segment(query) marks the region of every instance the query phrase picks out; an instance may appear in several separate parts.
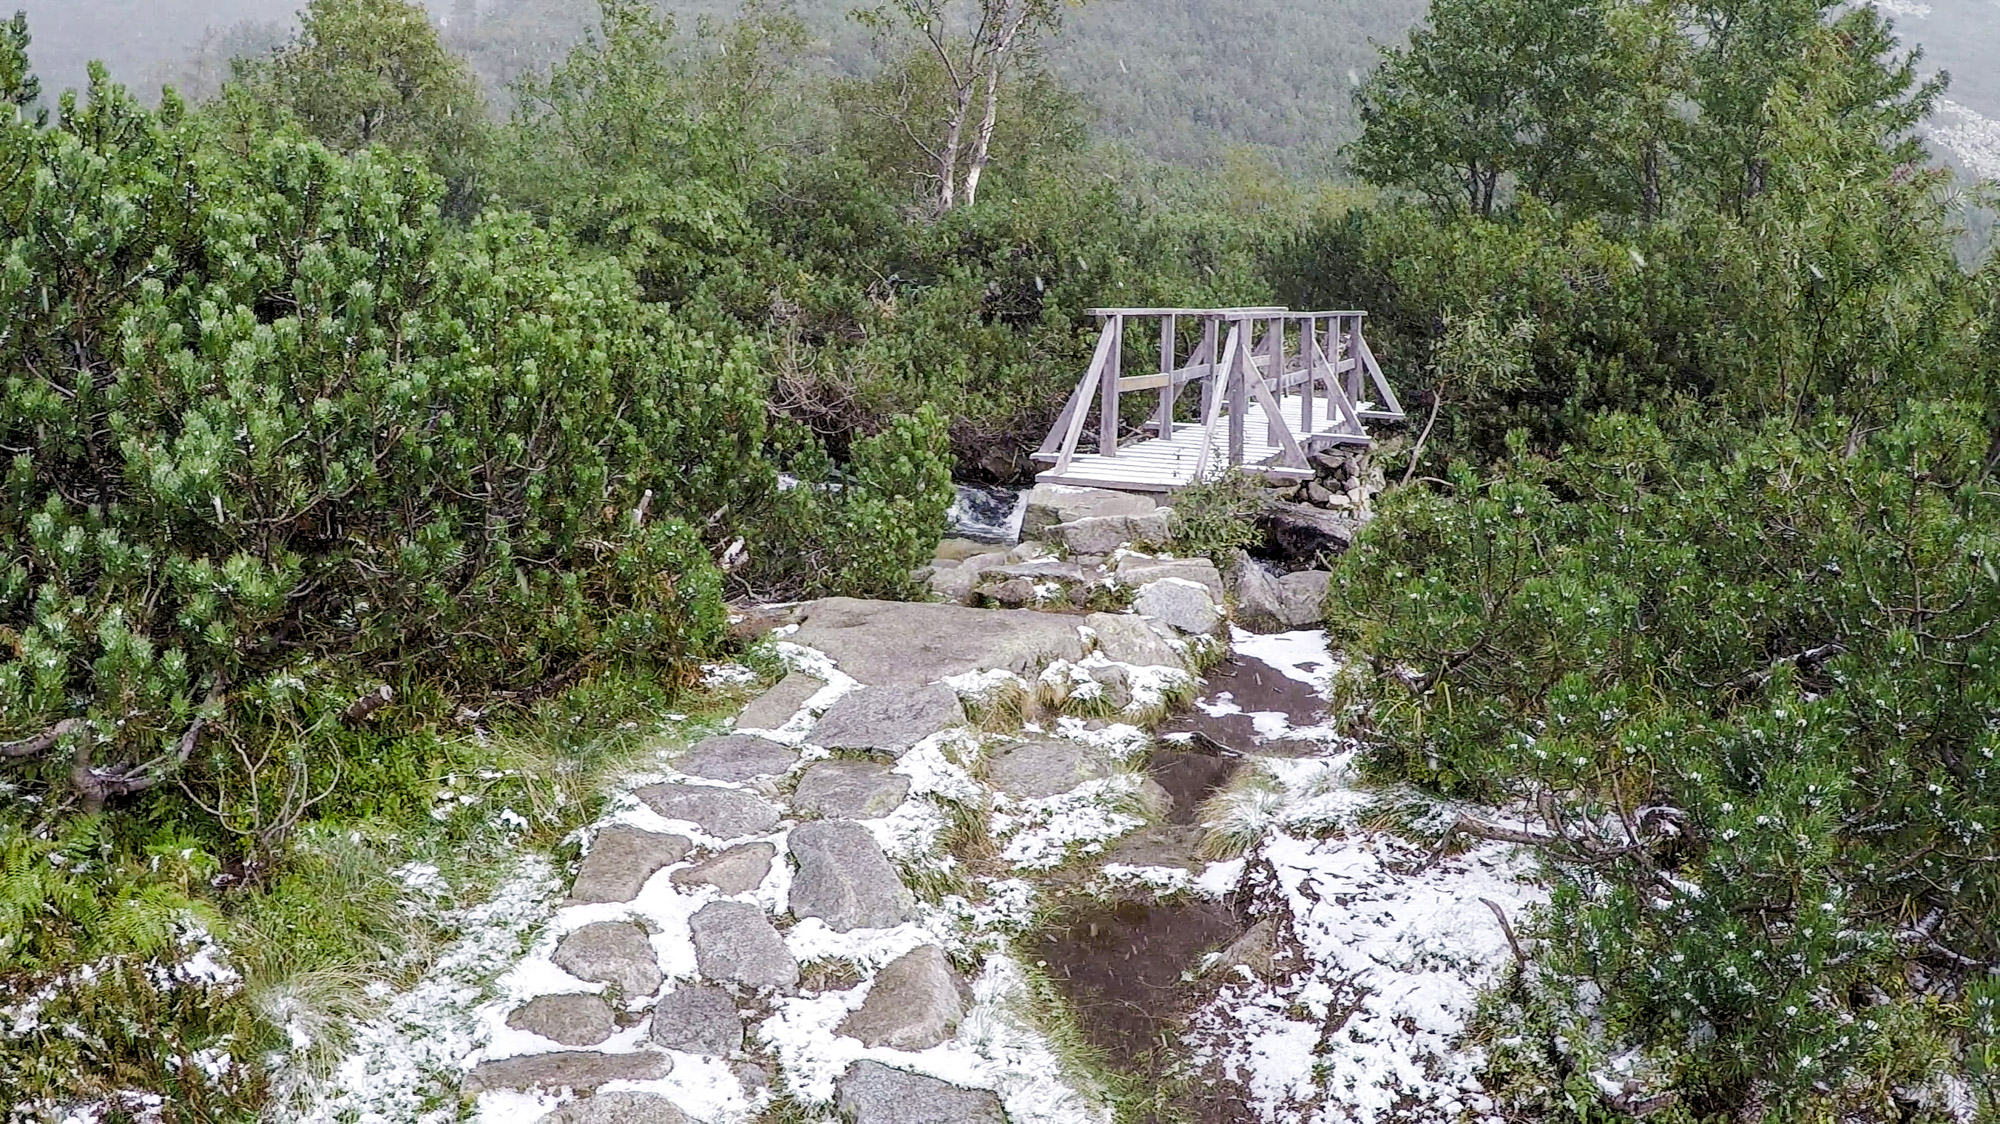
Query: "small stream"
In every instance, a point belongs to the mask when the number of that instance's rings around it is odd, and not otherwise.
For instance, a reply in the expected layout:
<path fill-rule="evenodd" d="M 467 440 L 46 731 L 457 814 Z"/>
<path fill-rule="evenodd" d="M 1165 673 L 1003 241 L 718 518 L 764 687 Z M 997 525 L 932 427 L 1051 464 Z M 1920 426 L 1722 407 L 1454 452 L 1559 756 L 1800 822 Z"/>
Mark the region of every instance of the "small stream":
<path fill-rule="evenodd" d="M 1010 486 L 957 483 L 955 498 L 948 514 L 950 537 L 1000 545 L 1013 545 L 1019 542 L 1029 493 L 1024 489 Z"/>

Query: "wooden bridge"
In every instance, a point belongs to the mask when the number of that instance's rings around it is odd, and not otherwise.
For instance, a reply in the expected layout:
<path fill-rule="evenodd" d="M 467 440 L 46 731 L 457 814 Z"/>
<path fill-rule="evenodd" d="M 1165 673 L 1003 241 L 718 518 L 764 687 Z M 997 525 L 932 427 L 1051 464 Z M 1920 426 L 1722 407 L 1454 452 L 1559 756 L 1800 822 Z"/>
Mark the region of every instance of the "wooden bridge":
<path fill-rule="evenodd" d="M 1136 491 L 1169 491 L 1235 468 L 1278 480 L 1306 480 L 1314 475 L 1307 457 L 1332 445 L 1370 443 L 1365 422 L 1405 418 L 1362 333 L 1362 311 L 1295 312 L 1278 306 L 1217 309 L 1131 308 L 1092 309 L 1103 326 L 1091 363 L 1034 459 L 1051 466 L 1037 475 L 1040 482 Z M 1145 416 L 1139 439 L 1120 445 L 1123 395 L 1157 391 L 1158 402 Z M 1129 331 L 1135 343 L 1155 337 L 1158 341 L 1158 370 L 1133 376 L 1123 373 Z M 1096 453 L 1078 451 L 1093 405 L 1098 415 Z"/>

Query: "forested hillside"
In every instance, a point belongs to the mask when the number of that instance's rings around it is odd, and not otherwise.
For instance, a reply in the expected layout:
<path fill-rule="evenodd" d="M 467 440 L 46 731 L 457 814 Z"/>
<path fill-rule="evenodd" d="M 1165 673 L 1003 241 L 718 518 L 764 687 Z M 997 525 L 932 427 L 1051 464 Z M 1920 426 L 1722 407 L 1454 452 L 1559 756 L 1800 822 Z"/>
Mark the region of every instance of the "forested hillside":
<path fill-rule="evenodd" d="M 1210 168 L 1238 146 L 1293 172 L 1323 172 L 1358 129 L 1349 94 L 1375 64 L 1377 45 L 1395 43 L 1424 13 L 1422 0 L 1333 0 L 1305 5 L 1272 0 L 1095 0 L 1065 13 L 1066 31 L 1047 47 L 1047 66 L 1084 105 L 1099 137 L 1128 145 L 1148 159 Z M 170 81 L 205 94 L 219 84 L 229 57 L 266 48 L 293 22 L 295 0 L 21 0 L 37 28 L 36 62 L 52 88 L 81 84 L 88 59 L 103 59 L 124 80 L 141 89 Z M 1906 38 L 1925 47 L 1928 66 L 1952 72 L 1951 101 L 1971 114 L 1944 113 L 1945 148 L 1975 174 L 1991 174 L 2000 157 L 1992 120 L 2000 118 L 2000 70 L 1989 61 L 2000 49 L 2000 13 L 1986 0 L 1940 0 L 1930 4 L 1888 4 Z M 427 0 L 452 42 L 467 53 L 497 102 L 515 75 L 558 59 L 595 19 L 590 0 Z M 794 0 L 812 41 L 808 56 L 829 74 L 852 76 L 869 71 L 874 54 L 870 34 L 849 19 L 850 0 Z M 673 0 L 660 6 L 686 23 L 733 18 L 739 6 L 729 0 Z"/>
<path fill-rule="evenodd" d="M 1431 0 L 1422 25 L 1370 56 L 1339 6 L 1049 4 L 988 0 L 985 32 L 939 30 L 922 0 L 882 9 L 873 41 L 767 7 L 676 23 L 641 0 L 604 0 L 559 26 L 527 0 L 439 22 L 410 0 L 311 0 L 297 29 L 153 104 L 115 69 L 67 99 L 36 74 L 36 16 L 0 30 L 0 557 L 0 1105 L 20 1120 L 460 1120 L 471 1112 L 471 1027 L 380 1037 L 410 1006 L 479 995 L 549 916 L 616 777 L 651 774 L 794 660 L 774 617 L 807 599 L 923 600 L 957 480 L 1019 485 L 1098 344 L 1097 306 L 1359 309 L 1408 422 L 1338 470 L 1373 499 L 1302 561 L 1269 544 L 1258 520 L 1284 499 L 1249 475 L 1205 482 L 1143 518 L 1151 542 L 1212 580 L 1161 579 L 1202 611 L 1163 639 L 1129 614 L 1130 588 L 1072 601 L 1050 627 L 1075 674 L 909 671 L 905 687 L 972 735 L 1151 742 L 1107 701 L 1093 611 L 1188 666 L 1232 642 L 1218 568 L 1246 548 L 1319 575 L 1307 598 L 1340 767 L 1288 794 L 1277 771 L 1164 827 L 1210 858 L 1167 881 L 1220 916 L 1283 890 L 1338 911 L 1342 895 L 1274 885 L 1273 850 L 1394 836 L 1375 873 L 1390 883 L 1495 842 L 1541 891 L 1512 915 L 1489 901 L 1507 943 L 1469 1026 L 1439 1027 L 1465 1111 L 1530 1122 L 1985 1124 L 2000 1110 L 2000 263 L 1958 258 L 1968 192 L 1924 153 L 1948 96 L 1880 9 L 1822 0 Z M 875 869 L 933 918 L 1006 919 L 944 979 L 982 957 L 1013 966 L 1037 1049 L 1057 1051 L 1021 1120 L 1161 1120 L 1192 1103 L 1216 1121 L 1411 1120 L 1405 1088 L 1344 1088 L 1321 1063 L 1370 996 L 1344 977 L 1272 1009 L 1297 1049 L 1267 1112 L 1227 1098 L 1169 1023 L 1133 1054 L 1079 1046 L 1076 1010 L 1030 974 L 1059 916 L 1027 907 L 978 797 L 915 789 L 991 767 L 906 741 L 909 817 L 883 829 L 923 839 L 928 865 Z M 782 1022 L 779 999 L 842 1017 L 877 964 L 823 933 L 771 986 L 737 995 L 768 1030 L 680 1068 L 751 1090 L 737 1119 L 790 1124 L 836 1117 L 830 1077 L 785 1068 Z M 664 977 L 652 966 L 608 987 L 601 1037 L 635 1049 Z M 1314 953 L 1310 932 L 1266 941 L 1216 977 L 1174 964 L 1161 987 L 1221 987 Z M 123 47 L 177 8 L 44 10 L 49 25 Z M 1153 724 L 1178 700 L 1144 657 L 1105 677 Z M 1125 540 L 1007 576 L 1034 601 L 1045 577 L 1123 561 Z M 1283 813 L 1323 780 L 1363 799 L 1368 821 Z M 1082 776 L 1132 783 L 1112 826 L 1162 814 L 1136 776 Z M 1235 136 L 1290 163 L 1200 159 Z M 522 1100 L 511 1118 L 561 1124 L 573 1106 Z M 738 811 L 796 781 L 752 772 Z M 1136 434 L 1147 402 L 1094 424 Z M 1348 60 L 1323 68 L 1302 19 Z M 1136 372 L 1158 341 L 1133 339 L 1119 359 Z M 1351 137 L 1339 179 L 1314 155 Z M 1056 846 L 1044 875 L 1083 886 Z M 1050 806 L 1005 805 L 1016 827 Z"/>

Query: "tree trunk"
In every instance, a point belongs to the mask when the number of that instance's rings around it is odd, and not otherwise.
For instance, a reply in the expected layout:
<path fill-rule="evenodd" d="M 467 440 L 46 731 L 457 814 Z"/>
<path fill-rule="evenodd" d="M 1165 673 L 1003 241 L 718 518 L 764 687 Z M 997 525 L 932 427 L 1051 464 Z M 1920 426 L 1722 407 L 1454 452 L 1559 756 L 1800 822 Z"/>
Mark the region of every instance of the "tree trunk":
<path fill-rule="evenodd" d="M 982 118 L 971 150 L 963 194 L 964 203 L 969 206 L 975 204 L 979 182 L 990 159 L 990 145 L 996 127 L 1002 77 L 1008 62 L 1008 55 L 1028 12 L 1028 0 L 1006 0 L 1001 22 L 1002 31 L 984 60 L 984 102 Z"/>

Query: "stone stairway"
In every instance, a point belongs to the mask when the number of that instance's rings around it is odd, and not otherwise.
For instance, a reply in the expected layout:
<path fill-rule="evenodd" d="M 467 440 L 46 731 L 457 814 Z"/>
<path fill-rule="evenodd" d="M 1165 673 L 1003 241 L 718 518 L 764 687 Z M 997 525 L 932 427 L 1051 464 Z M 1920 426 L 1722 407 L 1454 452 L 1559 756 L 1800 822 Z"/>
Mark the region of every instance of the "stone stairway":
<path fill-rule="evenodd" d="M 1028 1116 L 1094 1119 L 1103 1113 L 1062 1081 L 1059 1063 L 1020 1013 L 1026 997 L 1007 939 L 1025 929 L 1033 892 L 1020 875 L 1100 853 L 1156 815 L 1165 795 L 1132 760 L 1151 738 L 1121 718 L 1156 720 L 1164 694 L 1191 695 L 1198 658 L 1214 641 L 1129 613 L 1081 615 L 834 599 L 803 606 L 776 636 L 792 672 L 744 710 L 732 730 L 694 744 L 663 775 L 634 786 L 594 830 L 570 890 L 539 945 L 503 978 L 488 1041 L 463 1078 L 481 1119 L 597 1124 L 757 1118 L 783 1099 L 823 1116 L 830 1108 L 858 1124 L 1001 1123 L 1013 1107 Z"/>

